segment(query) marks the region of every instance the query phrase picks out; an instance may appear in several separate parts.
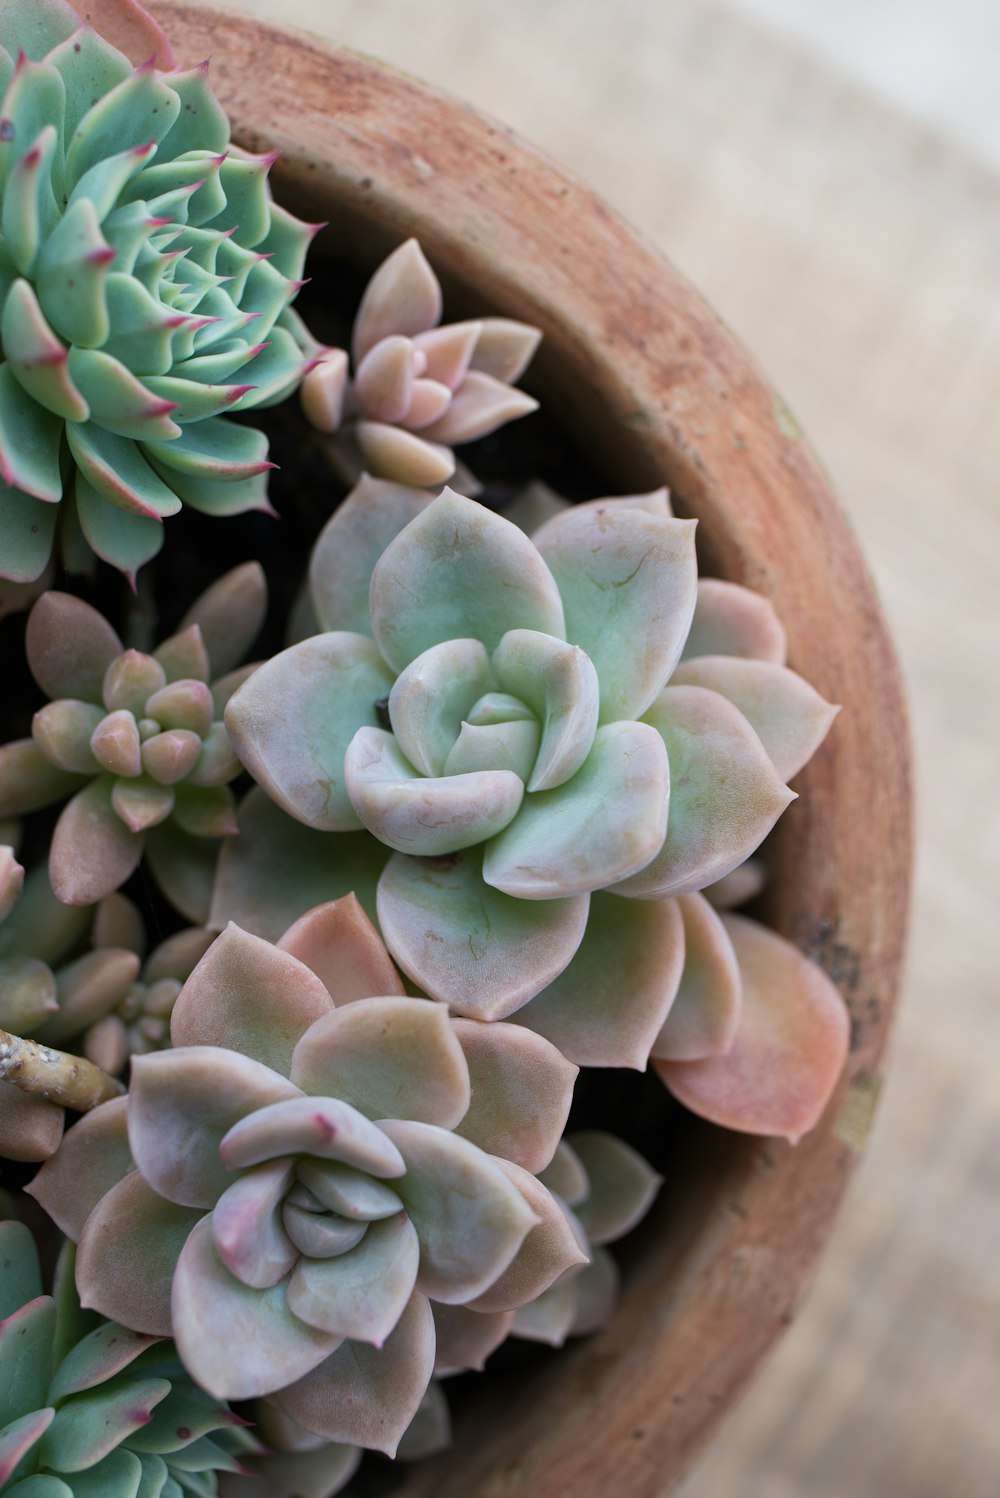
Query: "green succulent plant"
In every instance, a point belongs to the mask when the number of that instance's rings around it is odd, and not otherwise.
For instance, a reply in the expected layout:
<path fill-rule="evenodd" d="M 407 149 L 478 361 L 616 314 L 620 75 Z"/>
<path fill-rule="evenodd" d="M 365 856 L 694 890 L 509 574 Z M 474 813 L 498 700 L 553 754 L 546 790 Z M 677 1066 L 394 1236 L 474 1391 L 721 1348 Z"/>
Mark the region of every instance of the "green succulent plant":
<path fill-rule="evenodd" d="M 0 1492 L 8 1498 L 134 1498 L 139 1492 L 160 1498 L 210 1498 L 217 1493 L 219 1473 L 240 1470 L 240 1457 L 258 1449 L 241 1419 L 222 1402 L 207 1396 L 188 1379 L 169 1343 L 81 1312 L 73 1285 L 72 1252 L 61 1256 L 53 1295 L 43 1294 L 37 1251 L 29 1230 L 17 1221 L 0 1222 Z"/>
<path fill-rule="evenodd" d="M 0 576 L 22 585 L 44 575 L 58 538 L 65 564 L 80 571 L 93 552 L 131 576 L 162 547 L 163 521 L 186 505 L 217 517 L 266 507 L 267 443 L 262 433 L 221 415 L 272 404 L 290 393 L 319 349 L 290 305 L 299 288 L 306 249 L 315 230 L 272 203 L 266 180 L 274 156 L 254 156 L 232 145 L 227 118 L 209 89 L 206 66 L 160 73 L 151 63 L 135 67 L 63 0 L 7 0 L 0 16 L 0 523 L 4 541 Z"/>

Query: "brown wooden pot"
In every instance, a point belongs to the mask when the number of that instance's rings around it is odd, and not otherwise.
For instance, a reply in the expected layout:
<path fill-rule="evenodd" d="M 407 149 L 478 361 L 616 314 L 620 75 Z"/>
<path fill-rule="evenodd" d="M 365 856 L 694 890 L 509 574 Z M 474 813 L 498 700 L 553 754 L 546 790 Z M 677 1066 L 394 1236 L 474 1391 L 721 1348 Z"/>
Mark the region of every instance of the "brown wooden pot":
<path fill-rule="evenodd" d="M 911 857 L 909 736 L 897 668 L 869 579 L 842 513 L 789 413 L 705 302 L 596 197 L 507 131 L 445 96 L 369 59 L 230 14 L 164 0 L 154 7 L 185 62 L 212 57 L 212 78 L 242 145 L 283 152 L 272 178 L 281 201 L 312 219 L 326 219 L 339 253 L 355 253 L 370 266 L 399 239 L 415 233 L 445 281 L 450 310 L 489 309 L 535 323 L 545 334 L 535 382 L 558 404 L 585 453 L 615 472 L 620 492 L 669 484 L 679 512 L 698 516 L 701 569 L 760 589 L 772 599 L 789 633 L 791 664 L 844 709 L 826 743 L 796 782 L 801 795 L 772 837 L 766 919 L 825 967 L 851 1007 L 854 1039 L 846 1074 L 820 1126 L 798 1146 L 728 1134 L 690 1118 L 663 1196 L 632 1252 L 620 1311 L 605 1332 L 566 1349 L 502 1390 L 471 1397 L 457 1413 L 454 1451 L 403 1472 L 397 1498 L 606 1498 L 662 1495 L 690 1464 L 797 1309 L 865 1140 L 896 997 L 905 931 Z"/>

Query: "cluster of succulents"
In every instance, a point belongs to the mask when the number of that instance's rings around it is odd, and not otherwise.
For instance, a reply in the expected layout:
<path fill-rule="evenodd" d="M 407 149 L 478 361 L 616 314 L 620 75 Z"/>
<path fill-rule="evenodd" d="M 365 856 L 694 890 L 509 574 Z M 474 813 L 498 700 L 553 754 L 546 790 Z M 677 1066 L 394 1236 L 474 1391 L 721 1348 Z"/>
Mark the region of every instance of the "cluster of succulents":
<path fill-rule="evenodd" d="M 615 1312 L 620 1272 L 608 1247 L 639 1224 L 657 1199 L 661 1139 L 604 1104 L 602 1069 L 650 1073 L 651 1119 L 669 1120 L 673 1099 L 718 1126 L 794 1140 L 816 1124 L 836 1084 L 847 1047 L 847 1011 L 836 989 L 794 945 L 734 909 L 759 891 L 767 864 L 757 854 L 837 712 L 786 664 L 786 636 L 768 600 L 739 584 L 697 577 L 694 520 L 675 517 L 666 490 L 570 503 L 535 481 L 493 503 L 451 451 L 536 408 L 514 387 L 539 340 L 535 330 L 499 316 L 442 325 L 442 290 L 415 240 L 400 246 L 374 275 L 354 319 L 351 351 L 319 348 L 291 308 L 312 230 L 271 201 L 265 159 L 235 148 L 203 67 L 185 71 L 137 0 L 106 0 L 100 37 L 68 0 L 8 0 L 0 12 L 0 564 L 5 660 L 22 655 L 32 683 L 11 711 L 23 735 L 0 745 L 0 1162 L 0 1492 L 24 1498 L 111 1495 L 327 1498 L 349 1481 L 365 1449 L 416 1460 L 448 1442 L 447 1378 L 483 1366 L 508 1338 L 553 1345 L 597 1331 Z M 302 440 L 329 450 L 346 481 L 320 496 L 285 640 L 248 663 L 267 614 L 266 557 L 204 575 L 173 556 L 161 522 L 185 504 L 213 521 L 267 508 L 267 438 L 230 414 L 278 401 L 302 382 Z"/>

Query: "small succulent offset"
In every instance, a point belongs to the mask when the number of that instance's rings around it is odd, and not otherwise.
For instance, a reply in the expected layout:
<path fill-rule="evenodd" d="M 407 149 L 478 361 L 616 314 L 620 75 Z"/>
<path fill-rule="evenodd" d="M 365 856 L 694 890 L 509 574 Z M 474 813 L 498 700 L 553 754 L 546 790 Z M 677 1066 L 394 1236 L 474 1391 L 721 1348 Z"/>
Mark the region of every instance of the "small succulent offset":
<path fill-rule="evenodd" d="M 400 245 L 376 271 L 362 299 L 352 334 L 353 379 L 350 375 L 347 350 L 329 349 L 305 375 L 301 393 L 306 414 L 320 432 L 339 434 L 335 449 L 345 470 L 355 476 L 362 468 L 379 477 L 414 486 L 437 486 L 451 479 L 457 467 L 453 447 L 490 434 L 506 422 L 537 410 L 538 401 L 511 387 L 525 369 L 542 337 L 538 330 L 510 319 L 493 317 L 439 326 L 442 310 L 441 288 L 416 239 Z"/>
<path fill-rule="evenodd" d="M 315 231 L 272 203 L 266 181 L 274 156 L 254 156 L 230 144 L 229 123 L 207 84 L 207 66 L 163 72 L 141 59 L 138 67 L 83 21 L 84 9 L 59 0 L 7 0 L 0 17 L 0 340 L 0 530 L 3 536 L 0 576 L 24 585 L 44 575 L 58 541 L 64 563 L 81 571 L 96 554 L 130 576 L 161 549 L 164 520 L 186 505 L 213 516 L 266 508 L 267 442 L 263 434 L 219 414 L 270 405 L 290 393 L 319 349 L 290 305 L 300 286 L 306 249 Z"/>

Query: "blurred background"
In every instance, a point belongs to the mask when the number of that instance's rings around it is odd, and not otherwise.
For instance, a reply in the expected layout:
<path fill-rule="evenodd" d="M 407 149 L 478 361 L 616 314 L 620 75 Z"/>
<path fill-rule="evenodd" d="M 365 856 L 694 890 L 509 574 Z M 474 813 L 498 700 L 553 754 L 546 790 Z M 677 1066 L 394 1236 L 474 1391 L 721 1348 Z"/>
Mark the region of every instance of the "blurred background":
<path fill-rule="evenodd" d="M 729 1424 L 682 1488 L 682 1498 L 988 1498 L 1000 1494 L 1000 1018 L 995 937 L 1000 880 L 1000 608 L 1000 6 L 980 0 L 740 0 L 419 0 L 225 0 L 243 13 L 311 29 L 445 87 L 518 130 L 596 188 L 692 280 L 750 349 L 803 423 L 859 533 L 895 636 L 910 692 L 917 748 L 921 839 L 908 978 L 892 1066 L 868 1151 L 807 1305 Z"/>

